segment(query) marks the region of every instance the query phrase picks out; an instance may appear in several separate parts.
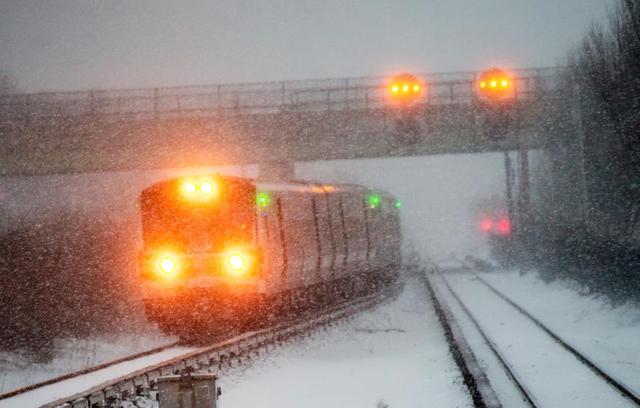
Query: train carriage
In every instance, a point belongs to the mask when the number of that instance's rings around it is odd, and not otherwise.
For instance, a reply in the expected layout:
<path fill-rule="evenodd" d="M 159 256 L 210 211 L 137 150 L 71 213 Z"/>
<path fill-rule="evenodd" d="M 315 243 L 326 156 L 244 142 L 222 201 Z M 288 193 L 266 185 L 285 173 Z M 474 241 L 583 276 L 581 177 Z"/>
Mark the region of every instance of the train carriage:
<path fill-rule="evenodd" d="M 190 332 L 207 332 L 210 328 L 221 330 L 286 316 L 294 312 L 334 303 L 343 299 L 368 293 L 393 280 L 400 265 L 400 231 L 398 213 L 393 196 L 354 185 L 330 185 L 293 181 L 263 181 L 220 175 L 210 175 L 159 182 L 144 190 L 140 197 L 144 246 L 140 254 L 140 276 L 143 299 L 149 320 L 158 322 L 166 331 L 184 336 Z"/>

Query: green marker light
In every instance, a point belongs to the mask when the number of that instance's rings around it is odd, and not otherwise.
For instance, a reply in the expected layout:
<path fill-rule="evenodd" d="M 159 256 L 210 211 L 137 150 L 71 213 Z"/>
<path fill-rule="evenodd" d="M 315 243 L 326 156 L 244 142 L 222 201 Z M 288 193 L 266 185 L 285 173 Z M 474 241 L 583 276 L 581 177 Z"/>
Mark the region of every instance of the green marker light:
<path fill-rule="evenodd" d="M 402 206 L 402 204 L 399 200 L 395 202 L 395 207 L 396 209 L 400 209 Z"/>
<path fill-rule="evenodd" d="M 265 208 L 269 206 L 271 202 L 271 198 L 269 194 L 265 192 L 259 192 L 256 197 L 256 202 L 259 208 Z"/>
<path fill-rule="evenodd" d="M 380 205 L 381 199 L 379 195 L 375 194 L 368 195 L 367 202 L 370 208 L 376 208 Z"/>

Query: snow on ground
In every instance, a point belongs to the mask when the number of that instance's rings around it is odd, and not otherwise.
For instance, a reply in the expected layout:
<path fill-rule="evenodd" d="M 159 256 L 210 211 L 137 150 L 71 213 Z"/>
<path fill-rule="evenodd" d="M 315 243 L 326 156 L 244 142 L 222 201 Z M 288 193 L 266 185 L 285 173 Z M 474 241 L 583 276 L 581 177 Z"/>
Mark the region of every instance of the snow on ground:
<path fill-rule="evenodd" d="M 145 356 L 101 369 L 89 374 L 55 383 L 5 400 L 0 400 L 0 408 L 17 408 L 38 407 L 45 404 L 77 393 L 91 388 L 111 380 L 150 366 L 151 366 L 196 350 L 195 348 L 176 346 L 152 355 Z"/>
<path fill-rule="evenodd" d="M 292 407 L 367 407 L 371 408 L 434 407 L 471 407 L 472 405 L 458 370 L 452 360 L 442 331 L 423 286 L 416 280 L 410 278 L 398 298 L 381 305 L 348 321 L 272 350 L 264 357 L 250 365 L 244 365 L 225 370 L 220 375 L 219 385 L 224 389 L 220 404 L 226 407 L 258 406 L 283 408 Z M 51 386 L 36 395 L 18 397 L 0 402 L 0 408 L 11 407 L 33 406 L 64 395 L 64 391 L 77 392 L 82 386 L 70 383 Z M 114 372 L 122 375 L 135 369 L 158 359 L 151 356 L 97 372 L 81 380 L 83 387 L 88 387 L 114 376 Z M 167 351 L 169 357 L 187 351 L 178 348 Z M 148 401 L 143 406 L 158 406 Z"/>
<path fill-rule="evenodd" d="M 464 273 L 447 274 L 447 279 L 455 291 L 478 321 L 480 325 L 500 351 L 517 376 L 532 393 L 539 406 L 548 407 L 554 406 L 563 407 L 597 408 L 604 407 L 629 407 L 634 405 L 581 363 L 532 322 L 524 317 L 514 308 L 505 302 L 478 281 L 472 274 Z"/>
<path fill-rule="evenodd" d="M 517 271 L 504 271 L 481 275 L 489 282 L 541 321 L 566 341 L 588 356 L 610 374 L 640 394 L 640 305 L 628 303 L 620 306 L 614 306 L 603 297 L 595 295 L 582 295 L 580 287 L 574 282 L 560 280 L 546 283 L 540 279 L 537 273 L 531 272 L 522 274 Z"/>
<path fill-rule="evenodd" d="M 327 407 L 372 408 L 388 406 L 392 408 L 439 407 L 468 407 L 472 406 L 458 371 L 452 360 L 438 320 L 426 295 L 426 289 L 415 280 L 410 280 L 399 298 L 350 321 L 269 353 L 265 359 L 247 368 L 237 368 L 223 375 L 220 381 L 223 391 L 221 402 L 226 408 L 256 406 L 285 408 L 290 407 Z"/>
<path fill-rule="evenodd" d="M 0 393 L 6 392 L 40 382 L 72 372 L 87 368 L 173 342 L 175 338 L 165 336 L 156 331 L 150 329 L 145 334 L 129 335 L 107 336 L 91 339 L 56 339 L 54 357 L 50 362 L 42 363 L 34 362 L 31 356 L 25 356 L 10 352 L 0 352 Z"/>

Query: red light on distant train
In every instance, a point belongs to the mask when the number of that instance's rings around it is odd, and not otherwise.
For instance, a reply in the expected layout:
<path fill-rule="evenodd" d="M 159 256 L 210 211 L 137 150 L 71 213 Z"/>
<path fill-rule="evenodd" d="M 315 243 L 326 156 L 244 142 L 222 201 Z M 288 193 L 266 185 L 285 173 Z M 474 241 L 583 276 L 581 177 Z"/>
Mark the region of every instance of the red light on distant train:
<path fill-rule="evenodd" d="M 498 233 L 502 235 L 509 235 L 511 231 L 511 225 L 510 220 L 506 218 L 503 218 L 498 221 L 496 228 L 497 232 Z"/>
<path fill-rule="evenodd" d="M 486 233 L 490 232 L 493 227 L 493 221 L 490 219 L 483 219 L 480 223 L 480 230 L 485 233 Z"/>

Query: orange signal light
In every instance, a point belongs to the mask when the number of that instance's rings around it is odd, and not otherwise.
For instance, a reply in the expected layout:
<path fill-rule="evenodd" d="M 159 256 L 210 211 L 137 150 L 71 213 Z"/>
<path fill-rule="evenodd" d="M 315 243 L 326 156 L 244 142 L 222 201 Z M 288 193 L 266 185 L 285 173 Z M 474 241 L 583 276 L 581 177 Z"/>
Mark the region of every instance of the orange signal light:
<path fill-rule="evenodd" d="M 493 68 L 482 73 L 478 81 L 478 85 L 481 93 L 487 97 L 487 98 L 495 100 L 504 99 L 511 95 L 510 91 L 511 83 L 510 76 L 505 71 Z"/>
<path fill-rule="evenodd" d="M 388 87 L 388 91 L 392 99 L 390 100 L 405 104 L 416 102 L 422 93 L 424 87 L 422 82 L 415 76 L 410 74 L 405 73 L 392 78 L 391 82 Z"/>

